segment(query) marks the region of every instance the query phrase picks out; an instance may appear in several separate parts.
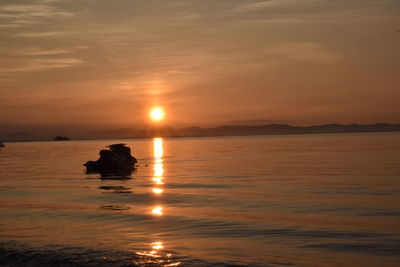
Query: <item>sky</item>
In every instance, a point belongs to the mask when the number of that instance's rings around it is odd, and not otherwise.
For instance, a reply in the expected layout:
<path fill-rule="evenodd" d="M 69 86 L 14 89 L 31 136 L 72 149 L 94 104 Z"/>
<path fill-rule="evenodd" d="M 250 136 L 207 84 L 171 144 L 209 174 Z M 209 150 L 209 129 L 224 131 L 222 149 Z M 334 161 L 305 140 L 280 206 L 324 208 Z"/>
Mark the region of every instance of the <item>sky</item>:
<path fill-rule="evenodd" d="M 152 106 L 162 106 L 166 112 L 165 124 L 173 126 L 198 125 L 287 123 L 293 125 L 311 125 L 329 123 L 374 123 L 379 122 L 400 123 L 400 1 L 395 0 L 114 0 L 0 0 L 0 126 L 9 131 L 37 126 L 44 127 L 60 127 L 68 125 L 101 125 L 136 127 L 149 123 L 147 114 Z"/>

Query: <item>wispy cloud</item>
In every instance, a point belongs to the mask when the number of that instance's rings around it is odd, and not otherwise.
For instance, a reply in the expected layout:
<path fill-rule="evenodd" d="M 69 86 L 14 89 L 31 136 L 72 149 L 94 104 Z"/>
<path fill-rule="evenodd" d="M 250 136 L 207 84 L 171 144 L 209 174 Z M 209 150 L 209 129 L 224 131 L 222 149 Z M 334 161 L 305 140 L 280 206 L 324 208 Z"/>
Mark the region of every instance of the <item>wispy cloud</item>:
<path fill-rule="evenodd" d="M 43 38 L 52 37 L 56 37 L 68 35 L 74 34 L 76 32 L 58 31 L 50 31 L 48 32 L 27 32 L 17 33 L 13 36 L 21 37 L 25 37 L 40 38 L 45 37 Z"/>
<path fill-rule="evenodd" d="M 320 2 L 323 0 L 269 0 L 267 1 L 259 1 L 254 3 L 248 4 L 244 4 L 236 6 L 229 10 L 228 12 L 237 13 L 258 11 L 264 9 L 277 7 L 291 5 L 301 5 Z"/>
<path fill-rule="evenodd" d="M 37 3 L 46 3 L 44 4 L 51 3 L 62 2 L 66 0 L 36 0 Z"/>
<path fill-rule="evenodd" d="M 272 25 L 291 26 L 295 26 L 301 24 L 313 24 L 317 23 L 330 24 L 344 24 L 362 22 L 374 22 L 391 21 L 396 22 L 399 20 L 398 16 L 393 15 L 389 14 L 378 14 L 368 9 L 356 9 L 352 10 L 345 10 L 333 12 L 328 12 L 316 14 L 304 14 L 282 15 L 277 15 L 264 18 L 249 18 L 247 17 L 240 20 L 236 21 L 236 24 L 244 25 L 261 26 Z"/>
<path fill-rule="evenodd" d="M 22 18 L 26 17 L 30 18 L 35 17 L 52 17 L 69 16 L 73 16 L 73 14 L 68 12 L 62 11 L 57 10 L 54 6 L 41 4 L 31 5 L 26 5 L 10 4 L 6 5 L 0 6 L 0 17 L 7 17 Z"/>
<path fill-rule="evenodd" d="M 70 47 L 47 48 L 43 47 L 30 47 L 5 49 L 0 47 L 0 53 L 1 63 L 0 72 L 9 78 L 12 73 L 25 72 L 32 72 L 55 69 L 75 67 L 84 63 L 82 59 L 78 58 L 76 54 L 88 48 L 87 47 L 81 46 L 72 46 Z"/>
<path fill-rule="evenodd" d="M 7 24 L 0 24 L 0 28 L 15 28 L 20 27 L 20 25 L 16 23 L 9 23 Z"/>
<path fill-rule="evenodd" d="M 6 68 L 4 67 L 0 69 L 0 71 L 5 72 L 24 72 L 39 71 L 52 69 L 61 68 L 73 67 L 85 63 L 81 59 L 75 58 L 33 58 L 28 60 L 24 60 L 24 64 L 20 64 L 19 66 L 10 67 Z"/>
<path fill-rule="evenodd" d="M 36 21 L 29 19 L 13 19 L 5 23 L 0 24 L 0 28 L 16 28 L 27 25 L 32 25 L 37 23 Z M 0 17 L 1 19 L 1 15 L 0 13 Z"/>
<path fill-rule="evenodd" d="M 73 17 L 75 14 L 61 10 L 56 6 L 52 5 L 53 1 L 37 1 L 36 4 L 0 4 L 0 18 L 8 21 L 2 25 L 10 25 L 8 26 L 3 26 L 3 28 L 9 27 L 9 28 L 13 27 L 14 28 L 32 24 L 36 24 L 40 20 L 51 18 L 55 19 L 69 17 Z"/>
<path fill-rule="evenodd" d="M 323 48 L 320 44 L 314 43 L 300 42 L 293 43 L 281 44 L 277 45 L 267 48 L 265 52 L 268 54 L 277 56 L 285 60 L 295 61 L 314 62 L 326 64 L 332 64 L 337 63 L 340 59 L 340 55 L 330 52 Z"/>
<path fill-rule="evenodd" d="M 31 5 L 17 4 L 7 4 L 9 5 L 4 5 L 0 6 L 0 11 L 19 13 L 23 13 L 42 12 L 48 12 L 52 10 L 51 6 L 47 5 L 42 5 L 38 4 L 34 5 L 30 4 Z"/>
<path fill-rule="evenodd" d="M 56 55 L 72 53 L 76 50 L 70 49 L 65 49 L 61 48 L 57 49 L 49 49 L 31 48 L 24 48 L 26 49 L 22 49 L 15 51 L 15 54 L 19 55 L 34 56 Z"/>
<path fill-rule="evenodd" d="M 183 12 L 178 14 L 177 14 L 171 18 L 176 21 L 190 21 L 197 20 L 203 17 L 199 14 L 194 12 Z"/>

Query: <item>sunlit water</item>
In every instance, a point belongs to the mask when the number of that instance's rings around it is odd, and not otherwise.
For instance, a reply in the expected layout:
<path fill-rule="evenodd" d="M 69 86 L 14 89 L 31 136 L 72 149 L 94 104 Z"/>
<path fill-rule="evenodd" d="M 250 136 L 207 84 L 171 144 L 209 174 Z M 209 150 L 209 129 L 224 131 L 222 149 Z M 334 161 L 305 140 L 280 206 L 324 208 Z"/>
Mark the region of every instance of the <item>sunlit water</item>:
<path fill-rule="evenodd" d="M 305 266 L 395 266 L 400 264 L 400 133 L 375 133 L 371 134 L 347 134 L 161 139 L 8 143 L 0 151 L 0 265 L 14 266 L 28 264 L 40 266 L 50 265 L 105 266 L 223 266 L 230 265 L 280 266 L 284 265 Z M 140 165 L 130 179 L 100 179 L 100 175 L 85 175 L 82 163 L 98 158 L 98 151 L 107 145 L 119 142 L 128 143 Z"/>

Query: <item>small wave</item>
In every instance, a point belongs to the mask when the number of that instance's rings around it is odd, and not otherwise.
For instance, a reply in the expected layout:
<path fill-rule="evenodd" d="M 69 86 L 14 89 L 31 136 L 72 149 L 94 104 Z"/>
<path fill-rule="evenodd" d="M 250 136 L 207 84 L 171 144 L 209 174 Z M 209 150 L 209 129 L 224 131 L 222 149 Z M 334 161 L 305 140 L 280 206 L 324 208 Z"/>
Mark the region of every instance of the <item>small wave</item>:
<path fill-rule="evenodd" d="M 216 267 L 229 266 L 235 267 L 244 266 L 252 266 L 256 267 L 259 265 L 237 265 L 229 263 L 220 262 L 214 263 L 182 256 L 175 256 L 178 254 L 172 251 L 158 252 L 153 251 L 147 252 L 134 252 L 111 250 L 103 250 L 91 249 L 83 247 L 68 247 L 55 245 L 51 245 L 41 248 L 30 247 L 13 241 L 0 244 L 0 266 L 6 267 L 17 266 L 34 266 L 51 267 L 55 266 L 84 267 L 88 266 L 105 267 L 118 267 L 139 266 L 143 267 L 158 266 L 168 267 L 179 266 L 191 266 L 195 267 L 212 266 Z"/>

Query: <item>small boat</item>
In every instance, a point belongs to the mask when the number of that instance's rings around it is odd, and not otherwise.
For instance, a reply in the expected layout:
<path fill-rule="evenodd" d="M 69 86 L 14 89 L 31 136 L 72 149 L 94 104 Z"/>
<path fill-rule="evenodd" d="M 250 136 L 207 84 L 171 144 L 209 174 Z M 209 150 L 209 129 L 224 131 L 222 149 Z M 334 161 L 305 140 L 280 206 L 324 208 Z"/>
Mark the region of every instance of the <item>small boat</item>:
<path fill-rule="evenodd" d="M 137 162 L 136 158 L 131 155 L 131 149 L 125 144 L 114 144 L 107 146 L 109 149 L 99 151 L 100 157 L 97 161 L 89 161 L 84 164 L 86 167 L 86 174 L 99 173 L 103 176 L 120 175 L 126 175 L 131 174 L 134 169 L 135 171 L 135 165 Z"/>

